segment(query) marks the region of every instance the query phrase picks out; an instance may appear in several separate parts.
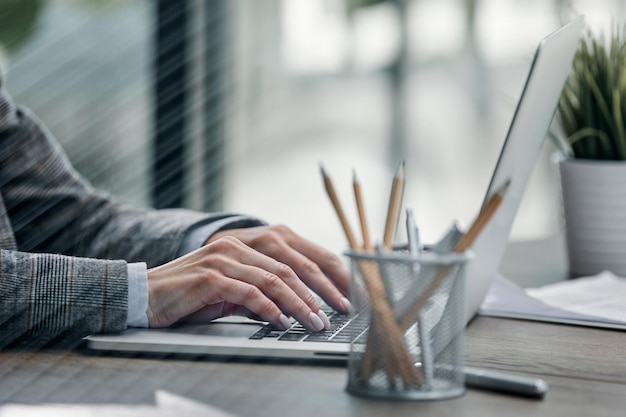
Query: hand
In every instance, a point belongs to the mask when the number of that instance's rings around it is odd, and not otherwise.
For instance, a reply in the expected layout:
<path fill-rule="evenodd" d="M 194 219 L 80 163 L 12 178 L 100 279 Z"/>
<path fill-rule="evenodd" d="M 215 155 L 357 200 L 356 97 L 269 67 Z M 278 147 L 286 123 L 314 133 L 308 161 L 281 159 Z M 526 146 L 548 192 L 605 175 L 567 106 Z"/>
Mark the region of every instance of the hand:
<path fill-rule="evenodd" d="M 319 309 L 319 304 L 292 268 L 285 263 L 257 251 L 233 237 L 226 237 L 223 231 L 219 236 L 213 236 L 205 246 L 187 255 L 148 271 L 149 299 L 148 316 L 150 327 L 166 326 L 185 318 L 210 320 L 218 317 L 236 314 L 266 320 L 279 327 L 286 328 L 289 324 L 288 315 L 293 316 L 310 330 L 319 330 L 329 326 L 328 319 Z M 240 236 L 270 252 L 282 248 L 286 251 L 280 256 L 293 261 L 299 261 L 298 266 L 312 287 L 326 294 L 327 302 L 342 311 L 349 310 L 349 304 L 343 295 L 347 289 L 348 272 L 337 257 L 297 236 L 284 227 L 230 230 L 229 234 Z M 315 259 L 329 257 L 320 261 L 322 266 L 338 285 L 334 286 L 313 261 L 308 261 L 305 252 Z M 291 244 L 303 250 L 303 254 L 294 254 Z"/>
<path fill-rule="evenodd" d="M 290 267 L 302 282 L 319 295 L 335 310 L 348 313 L 350 309 L 350 304 L 346 297 L 348 293 L 350 274 L 338 256 L 324 248 L 301 237 L 286 226 L 279 225 L 225 230 L 215 234 L 206 242 L 209 243 L 226 236 L 235 237 L 248 246 Z"/>

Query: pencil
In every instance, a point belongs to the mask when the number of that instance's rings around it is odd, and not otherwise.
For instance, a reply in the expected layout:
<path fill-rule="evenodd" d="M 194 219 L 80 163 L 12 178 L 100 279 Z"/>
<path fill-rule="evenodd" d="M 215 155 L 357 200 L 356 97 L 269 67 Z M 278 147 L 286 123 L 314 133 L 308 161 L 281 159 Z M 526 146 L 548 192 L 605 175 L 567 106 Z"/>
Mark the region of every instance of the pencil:
<path fill-rule="evenodd" d="M 402 161 L 395 174 L 392 185 L 387 214 L 385 228 L 383 238 L 383 247 L 387 250 L 391 250 L 399 216 L 399 212 L 401 207 L 403 195 L 405 179 L 404 178 L 404 161 Z"/>
<path fill-rule="evenodd" d="M 358 244 L 345 215 L 342 208 L 338 198 L 331 180 L 325 171 L 322 165 L 320 163 L 320 169 L 326 191 L 329 198 L 333 206 L 342 226 L 350 248 L 354 249 L 358 249 Z"/>
<path fill-rule="evenodd" d="M 467 232 L 463 235 L 455 246 L 451 251 L 459 253 L 464 251 L 469 248 L 482 230 L 490 220 L 502 202 L 505 194 L 510 186 L 510 180 L 508 180 L 498 189 L 497 189 L 480 210 L 479 214 Z"/>
<path fill-rule="evenodd" d="M 468 230 L 454 247 L 451 252 L 460 253 L 468 249 L 474 242 L 477 237 L 493 216 L 502 202 L 505 194 L 509 187 L 511 181 L 508 181 L 495 191 L 480 211 L 477 217 Z M 431 280 L 413 304 L 403 316 L 400 321 L 400 327 L 404 332 L 413 324 L 423 308 L 430 298 L 450 272 L 452 266 L 446 266 L 438 270 L 436 275 Z"/>
<path fill-rule="evenodd" d="M 360 183 L 357 178 L 355 171 L 353 169 L 353 187 L 359 218 L 363 241 L 363 249 L 366 251 L 370 251 L 373 249 L 370 238 L 369 233 L 363 200 L 361 190 Z"/>
<path fill-rule="evenodd" d="M 396 321 L 392 310 L 387 301 L 385 289 L 379 274 L 377 264 L 370 261 L 365 261 L 358 264 L 363 280 L 367 288 L 372 306 L 372 324 L 367 340 L 373 339 L 386 340 L 389 346 L 378 359 L 382 361 L 385 366 L 389 379 L 394 380 L 396 376 L 400 376 L 403 382 L 410 385 L 421 385 L 423 378 L 419 370 L 412 365 L 411 357 L 403 341 L 403 335 Z M 339 218 L 349 244 L 352 249 L 359 249 L 358 244 L 347 221 L 331 180 L 320 163 L 320 169 L 327 193 Z M 368 348 L 364 355 L 371 357 L 372 345 L 368 343 Z M 362 369 L 365 373 L 366 381 L 374 370 Z M 372 362 L 364 358 L 364 365 Z"/>

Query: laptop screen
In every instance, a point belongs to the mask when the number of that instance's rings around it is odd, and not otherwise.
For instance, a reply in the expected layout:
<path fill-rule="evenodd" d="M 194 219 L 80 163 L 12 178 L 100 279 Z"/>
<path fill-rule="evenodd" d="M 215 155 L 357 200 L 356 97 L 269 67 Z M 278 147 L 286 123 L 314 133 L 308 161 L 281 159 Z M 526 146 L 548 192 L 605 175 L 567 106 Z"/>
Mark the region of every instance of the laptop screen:
<path fill-rule="evenodd" d="M 549 128 L 557 107 L 558 101 L 570 70 L 584 24 L 584 16 L 580 16 L 543 39 L 537 49 L 521 97 L 519 101 L 498 161 L 485 197 L 485 201 L 506 182 L 510 180 L 510 186 L 499 209 L 489 223 L 478 237 L 472 248 L 476 258 L 467 266 L 466 305 L 468 322 L 477 312 L 497 272 L 526 186 L 541 151 Z"/>

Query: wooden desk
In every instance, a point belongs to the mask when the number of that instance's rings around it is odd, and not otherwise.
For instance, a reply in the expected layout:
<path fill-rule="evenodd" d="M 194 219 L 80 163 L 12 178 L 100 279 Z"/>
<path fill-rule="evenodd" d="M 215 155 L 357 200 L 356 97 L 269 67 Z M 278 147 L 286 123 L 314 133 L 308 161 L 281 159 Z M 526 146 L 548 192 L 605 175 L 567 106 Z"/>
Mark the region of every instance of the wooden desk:
<path fill-rule="evenodd" d="M 626 333 L 622 332 L 491 318 L 479 317 L 467 329 L 467 365 L 511 371 L 544 377 L 551 386 L 546 398 L 540 401 L 469 389 L 464 397 L 452 400 L 427 402 L 391 402 L 358 398 L 345 393 L 346 371 L 343 367 L 234 362 L 188 358 L 184 359 L 90 356 L 79 350 L 9 351 L 0 352 L 0 401 L 32 403 L 50 402 L 93 403 L 153 403 L 155 389 L 162 389 L 219 407 L 240 416 L 401 416 L 574 416 L 623 416 L 626 408 Z"/>
<path fill-rule="evenodd" d="M 345 392 L 346 370 L 340 367 L 210 360 L 206 358 L 155 358 L 92 356 L 81 349 L 29 351 L 13 350 L 0 352 L 0 402 L 40 403 L 44 402 L 153 404 L 155 390 L 162 389 L 213 405 L 239 416 L 325 416 L 495 416 L 623 416 L 626 408 L 626 332 L 512 320 L 478 317 L 469 325 L 466 339 L 467 365 L 544 377 L 551 386 L 545 399 L 540 401 L 469 389 L 464 397 L 452 400 L 427 402 L 391 402 L 354 397 Z"/>

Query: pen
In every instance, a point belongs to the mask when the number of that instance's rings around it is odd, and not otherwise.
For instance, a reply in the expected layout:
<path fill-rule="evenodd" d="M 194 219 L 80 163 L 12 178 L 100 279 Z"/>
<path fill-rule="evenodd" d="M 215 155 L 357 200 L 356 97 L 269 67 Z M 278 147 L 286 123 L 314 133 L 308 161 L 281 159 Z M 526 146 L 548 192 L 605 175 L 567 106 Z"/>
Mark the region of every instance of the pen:
<path fill-rule="evenodd" d="M 416 255 L 423 250 L 420 240 L 419 231 L 416 225 L 412 209 L 407 207 L 406 212 L 406 225 L 408 241 L 408 245 L 409 251 L 411 255 Z"/>
<path fill-rule="evenodd" d="M 542 379 L 480 369 L 468 367 L 465 367 L 465 381 L 466 387 L 499 392 L 527 397 L 542 399 L 548 390 L 548 383 Z"/>
<path fill-rule="evenodd" d="M 420 342 L 422 361 L 422 365 L 424 372 L 425 383 L 428 387 L 431 384 L 434 377 L 433 372 L 433 355 L 430 334 L 426 327 L 422 314 L 417 316 L 417 326 Z M 408 247 L 410 254 L 414 257 L 418 257 L 421 250 L 420 245 L 418 231 L 415 221 L 412 208 L 406 208 L 406 224 L 408 240 Z M 419 263 L 413 263 L 414 284 L 420 285 L 419 274 Z M 406 293 L 411 294 L 413 289 L 411 285 Z M 414 292 L 419 292 L 416 288 Z M 404 298 L 399 301 L 403 301 Z"/>

